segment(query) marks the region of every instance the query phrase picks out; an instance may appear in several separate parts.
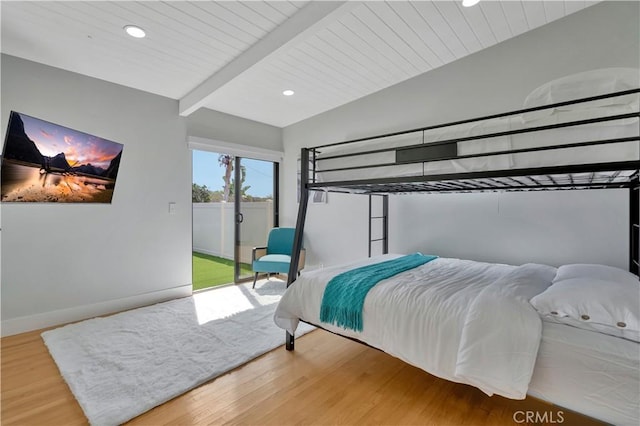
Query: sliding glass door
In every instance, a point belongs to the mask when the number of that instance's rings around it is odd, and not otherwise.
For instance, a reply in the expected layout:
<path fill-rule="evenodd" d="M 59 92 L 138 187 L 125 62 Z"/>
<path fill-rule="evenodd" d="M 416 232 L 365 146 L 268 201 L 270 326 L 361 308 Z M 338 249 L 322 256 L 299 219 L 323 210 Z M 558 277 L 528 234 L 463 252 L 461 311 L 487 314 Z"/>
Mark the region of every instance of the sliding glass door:
<path fill-rule="evenodd" d="M 277 225 L 278 203 L 278 163 L 239 157 L 228 154 L 193 150 L 193 182 L 192 195 L 193 217 L 193 290 L 199 290 L 226 284 L 242 282 L 252 278 L 251 259 L 253 247 L 266 245 L 269 230 Z"/>
<path fill-rule="evenodd" d="M 235 271 L 234 282 L 241 282 L 253 278 L 253 273 L 251 269 L 253 247 L 266 246 L 268 234 L 273 227 L 277 225 L 278 201 L 278 163 L 267 161 L 235 157 L 233 187 L 236 217 L 235 234 Z"/>

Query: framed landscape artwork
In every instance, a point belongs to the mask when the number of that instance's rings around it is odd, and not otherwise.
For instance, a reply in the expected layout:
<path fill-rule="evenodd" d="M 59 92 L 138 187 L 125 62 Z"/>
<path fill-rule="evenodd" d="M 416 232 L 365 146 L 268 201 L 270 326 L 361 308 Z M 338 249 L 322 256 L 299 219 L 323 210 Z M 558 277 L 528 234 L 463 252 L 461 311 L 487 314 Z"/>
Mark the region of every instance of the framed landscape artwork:
<path fill-rule="evenodd" d="M 0 202 L 47 202 L 70 203 L 111 203 L 123 149 L 123 145 L 20 113 L 12 111 L 7 128 L 1 166 L 1 189 Z"/>

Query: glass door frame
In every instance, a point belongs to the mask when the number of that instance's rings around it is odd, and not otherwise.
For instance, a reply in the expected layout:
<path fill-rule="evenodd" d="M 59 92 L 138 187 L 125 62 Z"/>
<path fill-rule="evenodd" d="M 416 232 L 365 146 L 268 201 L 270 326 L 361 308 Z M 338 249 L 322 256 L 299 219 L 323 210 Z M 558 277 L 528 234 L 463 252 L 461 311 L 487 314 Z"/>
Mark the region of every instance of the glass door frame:
<path fill-rule="evenodd" d="M 241 175 L 241 163 L 242 159 L 251 159 L 248 157 L 234 156 L 234 192 L 234 261 L 234 283 L 238 284 L 251 281 L 254 277 L 241 277 L 241 226 L 244 219 L 241 206 L 242 202 L 241 198 L 242 194 Z M 273 227 L 279 227 L 279 162 L 268 160 L 259 160 L 262 161 L 270 161 L 273 165 Z"/>

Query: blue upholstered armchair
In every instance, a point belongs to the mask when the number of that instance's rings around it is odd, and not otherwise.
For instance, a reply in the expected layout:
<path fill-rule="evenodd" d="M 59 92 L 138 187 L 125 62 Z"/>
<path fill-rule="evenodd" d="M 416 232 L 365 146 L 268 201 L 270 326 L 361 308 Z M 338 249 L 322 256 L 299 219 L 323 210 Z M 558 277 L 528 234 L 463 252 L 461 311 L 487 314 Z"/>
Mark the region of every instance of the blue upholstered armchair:
<path fill-rule="evenodd" d="M 252 254 L 252 264 L 255 275 L 253 285 L 254 289 L 259 273 L 275 273 L 288 274 L 294 240 L 295 228 L 274 228 L 269 233 L 267 247 L 254 247 Z M 298 273 L 304 268 L 305 258 L 305 249 L 301 250 L 297 269 Z"/>

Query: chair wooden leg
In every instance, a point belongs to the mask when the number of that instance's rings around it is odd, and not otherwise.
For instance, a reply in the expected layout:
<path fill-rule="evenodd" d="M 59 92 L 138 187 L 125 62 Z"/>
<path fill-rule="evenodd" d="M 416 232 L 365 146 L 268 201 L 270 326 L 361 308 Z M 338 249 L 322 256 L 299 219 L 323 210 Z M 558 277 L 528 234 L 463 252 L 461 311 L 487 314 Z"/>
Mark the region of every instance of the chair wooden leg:
<path fill-rule="evenodd" d="M 256 271 L 254 278 L 254 280 L 252 288 L 255 289 L 255 285 L 258 277 L 258 273 Z"/>

